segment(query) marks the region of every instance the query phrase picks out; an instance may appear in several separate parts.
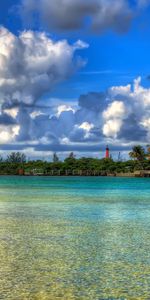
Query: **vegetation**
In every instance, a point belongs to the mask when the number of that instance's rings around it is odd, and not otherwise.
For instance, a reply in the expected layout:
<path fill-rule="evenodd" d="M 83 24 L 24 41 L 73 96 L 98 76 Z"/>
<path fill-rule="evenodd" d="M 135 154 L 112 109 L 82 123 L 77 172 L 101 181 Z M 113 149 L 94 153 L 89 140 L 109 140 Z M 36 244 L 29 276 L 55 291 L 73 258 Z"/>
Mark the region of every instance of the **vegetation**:
<path fill-rule="evenodd" d="M 112 158 L 106 159 L 88 158 L 84 157 L 77 159 L 72 151 L 67 158 L 63 162 L 59 160 L 58 154 L 54 153 L 52 162 L 43 161 L 41 160 L 31 161 L 27 161 L 26 157 L 23 153 L 17 152 L 13 152 L 8 155 L 6 159 L 0 158 L 0 175 L 37 175 L 74 175 L 97 176 L 114 175 L 132 173 L 139 170 L 150 170 L 150 146 L 148 145 L 146 150 L 139 145 L 133 147 L 132 151 L 129 154 L 130 160 L 124 161 L 113 161 Z"/>
<path fill-rule="evenodd" d="M 8 154 L 6 161 L 9 163 L 25 163 L 26 162 L 26 158 L 25 154 L 18 152 L 12 152 L 9 156 Z"/>
<path fill-rule="evenodd" d="M 129 154 L 130 157 L 134 159 L 137 159 L 139 161 L 143 161 L 145 158 L 145 151 L 143 147 L 139 145 L 135 146 L 134 146 L 132 150 Z"/>

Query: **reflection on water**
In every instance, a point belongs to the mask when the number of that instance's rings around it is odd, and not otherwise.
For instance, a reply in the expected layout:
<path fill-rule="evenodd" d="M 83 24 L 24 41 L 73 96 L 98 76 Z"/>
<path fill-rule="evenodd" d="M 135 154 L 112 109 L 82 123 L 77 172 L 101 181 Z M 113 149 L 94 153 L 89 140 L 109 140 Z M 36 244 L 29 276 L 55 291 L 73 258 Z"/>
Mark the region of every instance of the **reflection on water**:
<path fill-rule="evenodd" d="M 0 298 L 5 300 L 46 299 L 50 300 L 61 299 L 65 300 L 78 299 L 92 300 L 125 299 L 150 299 L 150 201 L 149 197 L 150 187 L 149 179 L 90 178 L 32 178 L 0 177 L 0 257 L 1 261 L 0 268 Z"/>

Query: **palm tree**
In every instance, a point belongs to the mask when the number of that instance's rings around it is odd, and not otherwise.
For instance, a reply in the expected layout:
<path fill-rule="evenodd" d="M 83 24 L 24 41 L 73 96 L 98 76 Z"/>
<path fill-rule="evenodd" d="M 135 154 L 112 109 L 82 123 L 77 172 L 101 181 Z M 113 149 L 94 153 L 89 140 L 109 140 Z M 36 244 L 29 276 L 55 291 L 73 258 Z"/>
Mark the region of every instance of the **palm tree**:
<path fill-rule="evenodd" d="M 150 153 L 150 145 L 148 143 L 147 148 L 147 152 Z"/>
<path fill-rule="evenodd" d="M 147 149 L 146 158 L 150 160 L 150 145 L 147 145 Z"/>
<path fill-rule="evenodd" d="M 130 151 L 129 156 L 135 160 L 142 161 L 145 159 L 145 151 L 143 147 L 139 145 L 137 145 L 133 147 L 131 153 Z"/>

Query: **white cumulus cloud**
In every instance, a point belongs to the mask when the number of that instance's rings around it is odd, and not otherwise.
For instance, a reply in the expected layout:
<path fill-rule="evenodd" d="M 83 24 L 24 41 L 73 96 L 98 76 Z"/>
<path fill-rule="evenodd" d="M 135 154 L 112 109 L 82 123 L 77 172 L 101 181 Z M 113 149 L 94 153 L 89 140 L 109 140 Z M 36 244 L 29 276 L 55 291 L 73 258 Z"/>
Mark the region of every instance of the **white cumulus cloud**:
<path fill-rule="evenodd" d="M 54 41 L 44 33 L 41 32 L 25 31 L 16 36 L 5 28 L 1 27 L 0 30 L 0 89 L 1 97 L 4 101 L 18 103 L 22 102 L 27 104 L 31 104 L 40 98 L 44 93 L 49 91 L 58 83 L 68 78 L 76 69 L 84 64 L 84 60 L 80 59 L 74 60 L 74 54 L 77 49 L 82 49 L 89 46 L 81 41 L 80 41 L 70 46 L 66 40 Z"/>
<path fill-rule="evenodd" d="M 70 77 L 78 68 L 82 67 L 85 63 L 81 58 L 75 55 L 76 50 L 81 50 L 89 46 L 87 44 L 80 40 L 72 45 L 69 44 L 67 40 L 52 40 L 45 32 L 22 31 L 18 36 L 12 33 L 4 27 L 0 27 L 0 91 L 1 107 L 0 124 L 2 124 L 1 133 L 1 141 L 10 141 L 16 138 L 20 141 L 30 140 L 34 140 L 34 138 L 40 138 L 39 129 L 35 128 L 37 133 L 34 132 L 34 125 L 32 121 L 38 118 L 46 118 L 43 108 L 38 109 L 34 108 L 36 104 L 46 93 L 51 91 L 59 82 L 62 82 Z M 44 134 L 47 134 L 47 128 Z M 20 128 L 17 131 L 16 128 Z"/>

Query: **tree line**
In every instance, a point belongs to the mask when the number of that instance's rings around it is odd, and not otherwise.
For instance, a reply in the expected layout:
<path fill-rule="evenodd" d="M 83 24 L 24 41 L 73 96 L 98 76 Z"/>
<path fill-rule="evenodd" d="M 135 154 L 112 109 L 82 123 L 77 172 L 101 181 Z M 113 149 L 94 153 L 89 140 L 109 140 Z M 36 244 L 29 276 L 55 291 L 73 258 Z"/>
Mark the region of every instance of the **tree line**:
<path fill-rule="evenodd" d="M 150 170 L 150 145 L 145 148 L 139 145 L 133 147 L 131 152 L 129 152 L 129 160 L 123 161 L 119 158 L 117 162 L 110 158 L 107 159 L 105 158 L 100 159 L 96 158 L 92 158 L 82 157 L 77 159 L 72 151 L 62 162 L 58 157 L 57 153 L 54 153 L 52 162 L 45 161 L 41 160 L 34 160 L 28 161 L 24 153 L 17 152 L 13 152 L 8 155 L 6 159 L 0 158 L 0 174 L 3 175 L 25 175 L 23 174 L 30 175 L 78 175 L 97 176 L 99 175 L 104 176 L 109 174 L 128 173 L 132 173 L 138 170 Z"/>

